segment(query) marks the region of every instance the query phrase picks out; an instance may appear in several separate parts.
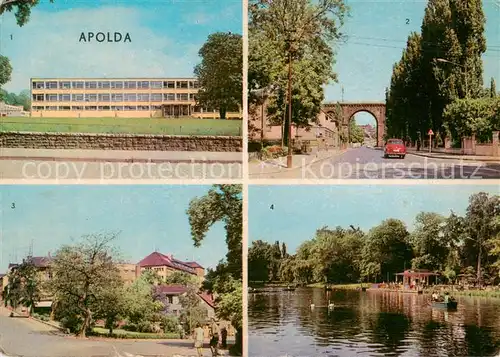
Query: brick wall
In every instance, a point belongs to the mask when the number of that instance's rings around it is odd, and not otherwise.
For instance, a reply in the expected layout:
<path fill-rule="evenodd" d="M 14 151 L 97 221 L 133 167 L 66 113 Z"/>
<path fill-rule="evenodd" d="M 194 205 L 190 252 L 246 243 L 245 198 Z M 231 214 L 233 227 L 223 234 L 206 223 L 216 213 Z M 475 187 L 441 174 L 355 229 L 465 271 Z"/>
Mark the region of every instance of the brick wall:
<path fill-rule="evenodd" d="M 223 152 L 242 152 L 242 137 L 215 136 L 183 136 L 161 135 L 133 134 L 102 134 L 80 133 L 47 133 L 25 132 L 2 132 L 0 135 L 0 147 L 9 148 L 48 149 L 78 149 L 123 150 L 144 150 L 167 151 L 200 151 Z"/>

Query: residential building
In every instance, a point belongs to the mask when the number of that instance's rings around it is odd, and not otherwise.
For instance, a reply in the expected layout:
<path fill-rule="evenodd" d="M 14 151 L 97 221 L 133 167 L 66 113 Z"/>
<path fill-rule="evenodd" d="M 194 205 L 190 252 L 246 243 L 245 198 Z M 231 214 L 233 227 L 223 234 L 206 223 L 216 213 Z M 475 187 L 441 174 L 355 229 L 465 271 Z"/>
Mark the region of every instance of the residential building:
<path fill-rule="evenodd" d="M 173 255 L 166 255 L 158 252 L 154 252 L 141 260 L 137 265 L 137 276 L 138 278 L 143 271 L 152 271 L 154 272 L 163 279 L 175 272 L 183 272 L 198 277 L 200 282 L 200 284 L 204 277 L 204 268 L 195 262 L 185 262 L 174 258 Z"/>
<path fill-rule="evenodd" d="M 118 263 L 116 264 L 119 270 L 121 278 L 123 279 L 125 285 L 129 285 L 133 283 L 136 280 L 137 276 L 137 268 L 136 264 L 128 263 Z"/>
<path fill-rule="evenodd" d="M 189 116 L 200 118 L 219 118 L 218 110 L 198 107 L 195 98 L 199 90 L 198 81 L 194 78 L 32 78 L 30 87 L 32 100 L 31 117 L 52 117 L 99 118 L 104 117 L 141 118 L 145 117 L 158 118 L 163 117 L 167 118 Z M 227 113 L 227 118 L 242 118 L 242 112 L 240 111 Z"/>

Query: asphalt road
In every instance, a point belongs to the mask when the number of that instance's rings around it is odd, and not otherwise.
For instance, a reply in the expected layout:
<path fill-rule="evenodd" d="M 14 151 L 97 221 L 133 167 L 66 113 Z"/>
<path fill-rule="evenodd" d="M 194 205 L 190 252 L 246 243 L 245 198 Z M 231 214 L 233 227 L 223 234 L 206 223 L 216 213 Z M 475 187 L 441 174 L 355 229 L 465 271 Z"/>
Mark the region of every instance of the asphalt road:
<path fill-rule="evenodd" d="M 0 330 L 0 354 L 14 357 L 136 357 L 191 356 L 196 354 L 191 340 L 151 340 L 145 341 L 135 340 L 103 340 L 79 339 L 65 335 L 53 328 L 42 323 L 25 318 L 9 318 L 5 308 L 0 309 Z M 208 345 L 204 352 L 209 355 Z"/>
<path fill-rule="evenodd" d="M 133 163 L 127 162 L 68 162 L 29 160 L 0 160 L 0 179 L 26 179 L 30 180 L 37 179 L 64 180 L 68 179 L 77 180 L 91 179 L 98 180 L 114 180 L 123 179 L 130 180 L 134 179 L 138 180 L 199 179 L 237 179 L 242 177 L 242 163 L 143 163 L 137 162 Z"/>
<path fill-rule="evenodd" d="M 283 169 L 277 166 L 275 172 L 258 175 L 253 175 L 252 178 L 306 179 L 496 179 L 500 178 L 500 162 L 478 162 L 474 161 L 430 158 L 409 154 L 403 159 L 395 158 L 383 158 L 383 151 L 372 148 L 363 147 L 349 150 L 343 154 L 294 169 Z"/>

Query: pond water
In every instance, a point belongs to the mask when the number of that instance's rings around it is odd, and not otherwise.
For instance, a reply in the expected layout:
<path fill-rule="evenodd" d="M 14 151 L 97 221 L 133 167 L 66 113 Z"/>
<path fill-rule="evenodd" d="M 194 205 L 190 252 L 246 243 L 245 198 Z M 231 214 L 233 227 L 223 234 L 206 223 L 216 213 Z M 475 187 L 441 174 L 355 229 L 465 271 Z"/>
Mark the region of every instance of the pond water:
<path fill-rule="evenodd" d="M 327 292 L 323 289 L 300 288 L 292 292 L 286 292 L 281 289 L 248 295 L 248 348 L 250 357 L 261 356 L 292 356 L 297 357 L 338 356 L 496 356 L 500 351 L 500 299 L 494 299 L 470 297 L 456 297 L 459 308 L 455 311 L 448 311 L 430 306 L 430 295 L 377 291 L 339 291 Z M 336 306 L 332 309 L 327 308 L 329 299 Z M 316 306 L 311 310 L 311 301 Z"/>

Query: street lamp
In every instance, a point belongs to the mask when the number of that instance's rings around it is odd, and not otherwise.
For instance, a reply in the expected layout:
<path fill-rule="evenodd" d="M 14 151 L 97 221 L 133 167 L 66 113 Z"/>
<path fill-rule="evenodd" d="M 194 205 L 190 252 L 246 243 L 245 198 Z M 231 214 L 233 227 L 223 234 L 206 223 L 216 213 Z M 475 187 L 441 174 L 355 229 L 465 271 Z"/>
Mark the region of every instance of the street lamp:
<path fill-rule="evenodd" d="M 463 65 L 456 62 L 450 61 L 446 59 L 440 58 L 435 58 L 435 60 L 436 62 L 452 64 L 453 65 L 463 68 L 465 76 L 465 96 L 467 99 L 468 95 L 468 90 L 467 71 L 467 67 Z"/>

